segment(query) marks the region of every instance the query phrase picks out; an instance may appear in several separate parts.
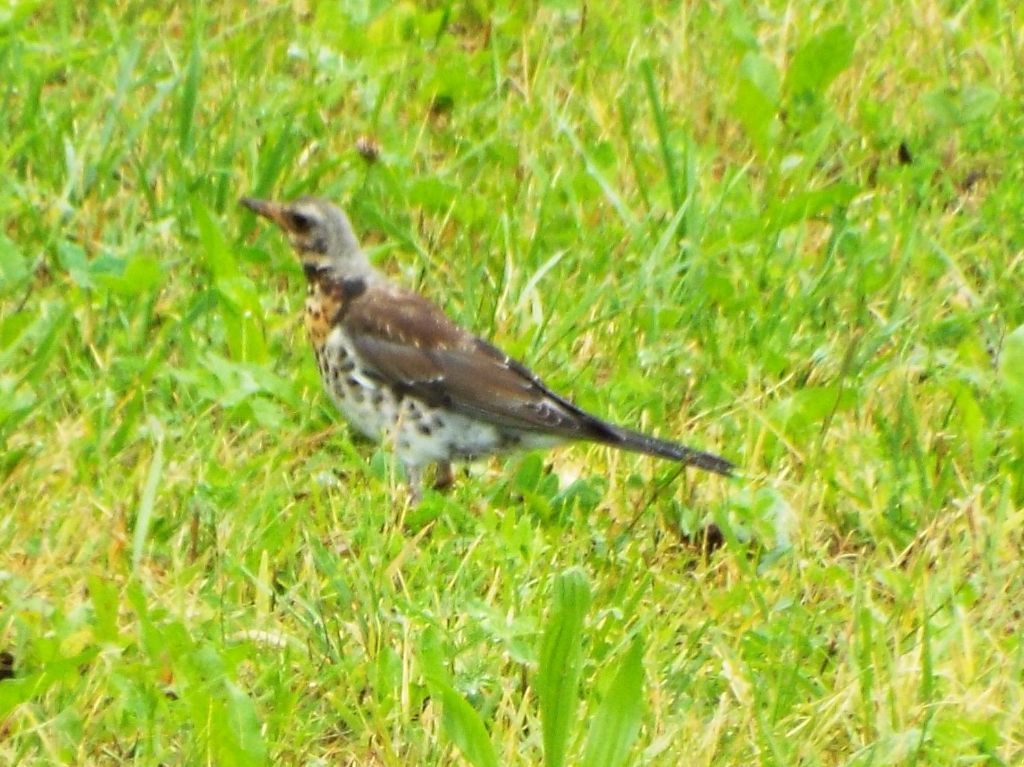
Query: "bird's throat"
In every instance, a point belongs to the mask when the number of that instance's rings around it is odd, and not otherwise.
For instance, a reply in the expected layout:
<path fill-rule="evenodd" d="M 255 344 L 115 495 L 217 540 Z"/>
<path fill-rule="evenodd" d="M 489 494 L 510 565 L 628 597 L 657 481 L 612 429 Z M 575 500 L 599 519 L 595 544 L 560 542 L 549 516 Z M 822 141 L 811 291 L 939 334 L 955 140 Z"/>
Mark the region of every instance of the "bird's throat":
<path fill-rule="evenodd" d="M 339 278 L 331 271 L 318 271 L 311 275 L 307 270 L 308 288 L 305 310 L 305 323 L 308 335 L 316 348 L 321 346 L 334 326 L 341 322 L 352 303 L 367 291 L 367 281 L 363 278 Z"/>

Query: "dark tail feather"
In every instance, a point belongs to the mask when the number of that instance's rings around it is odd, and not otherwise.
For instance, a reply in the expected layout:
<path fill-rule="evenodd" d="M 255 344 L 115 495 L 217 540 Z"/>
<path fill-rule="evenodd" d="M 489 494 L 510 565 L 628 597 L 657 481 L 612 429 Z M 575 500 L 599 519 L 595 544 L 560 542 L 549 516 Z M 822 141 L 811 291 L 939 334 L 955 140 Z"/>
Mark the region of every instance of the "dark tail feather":
<path fill-rule="evenodd" d="M 726 476 L 732 476 L 734 464 L 719 456 L 698 450 L 676 443 L 659 439 L 619 427 L 608 425 L 607 437 L 600 440 L 616 447 L 668 459 Z"/>

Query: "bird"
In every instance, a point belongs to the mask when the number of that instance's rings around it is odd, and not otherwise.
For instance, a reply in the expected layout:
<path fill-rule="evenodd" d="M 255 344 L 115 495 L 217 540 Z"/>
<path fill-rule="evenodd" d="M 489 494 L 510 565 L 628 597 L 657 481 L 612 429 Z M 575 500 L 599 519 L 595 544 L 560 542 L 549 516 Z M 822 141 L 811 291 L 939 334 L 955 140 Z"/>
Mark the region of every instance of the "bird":
<path fill-rule="evenodd" d="M 390 445 L 404 470 L 414 504 L 422 499 L 424 470 L 436 465 L 434 488 L 444 488 L 453 482 L 452 462 L 477 459 L 518 449 L 548 448 L 575 441 L 587 441 L 654 456 L 731 477 L 735 465 L 723 457 L 615 425 L 587 412 L 550 389 L 535 373 L 488 341 L 455 323 L 432 300 L 400 286 L 371 264 L 344 211 L 328 200 L 307 196 L 284 202 L 242 196 L 239 204 L 280 227 L 297 255 L 307 283 L 304 322 L 326 391 L 350 425 L 370 439 Z"/>

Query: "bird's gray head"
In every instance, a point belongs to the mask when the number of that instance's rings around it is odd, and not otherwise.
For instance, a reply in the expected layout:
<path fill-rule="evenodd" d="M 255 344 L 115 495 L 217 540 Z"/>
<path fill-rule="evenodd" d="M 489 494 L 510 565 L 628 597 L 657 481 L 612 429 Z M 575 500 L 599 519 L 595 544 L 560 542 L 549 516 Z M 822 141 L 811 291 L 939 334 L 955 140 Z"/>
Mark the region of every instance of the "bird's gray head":
<path fill-rule="evenodd" d="M 300 260 L 306 274 L 310 279 L 319 274 L 330 272 L 341 278 L 365 276 L 373 271 L 355 236 L 350 223 L 344 212 L 328 201 L 313 197 L 303 197 L 291 202 L 281 203 L 244 197 L 239 202 L 256 213 L 273 221 L 284 231 Z"/>

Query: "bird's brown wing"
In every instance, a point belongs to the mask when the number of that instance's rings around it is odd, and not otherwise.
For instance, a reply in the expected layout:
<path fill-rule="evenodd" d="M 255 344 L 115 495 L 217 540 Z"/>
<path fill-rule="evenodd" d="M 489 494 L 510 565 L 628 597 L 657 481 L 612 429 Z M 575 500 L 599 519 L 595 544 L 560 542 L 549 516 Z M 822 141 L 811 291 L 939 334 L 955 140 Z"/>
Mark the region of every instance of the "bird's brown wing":
<path fill-rule="evenodd" d="M 437 306 L 415 294 L 382 287 L 371 289 L 352 302 L 340 321 L 364 363 L 386 384 L 399 391 L 409 393 L 431 404 L 503 427 L 570 438 L 606 440 L 614 436 L 607 425 L 550 391 L 531 371 L 496 348 L 454 324 Z"/>
<path fill-rule="evenodd" d="M 358 293 L 337 317 L 370 373 L 399 392 L 409 393 L 427 402 L 503 428 L 573 439 L 591 440 L 684 463 L 729 476 L 734 465 L 719 456 L 610 424 L 585 412 L 547 388 L 529 369 L 487 342 L 458 327 L 434 304 L 415 294 L 380 286 Z"/>

